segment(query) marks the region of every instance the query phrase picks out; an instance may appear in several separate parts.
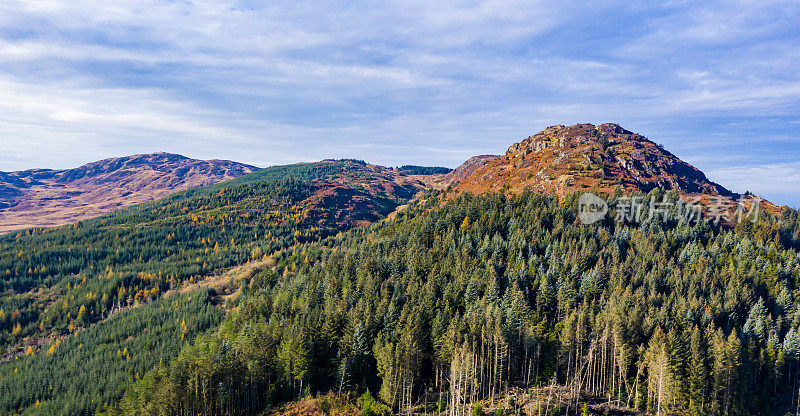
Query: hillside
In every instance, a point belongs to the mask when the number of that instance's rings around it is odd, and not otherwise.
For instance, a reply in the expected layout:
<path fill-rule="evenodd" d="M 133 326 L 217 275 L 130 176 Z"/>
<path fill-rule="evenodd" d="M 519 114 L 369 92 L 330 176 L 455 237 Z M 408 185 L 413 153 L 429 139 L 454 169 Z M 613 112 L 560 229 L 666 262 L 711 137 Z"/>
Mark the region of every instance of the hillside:
<path fill-rule="evenodd" d="M 444 173 L 433 170 L 434 173 L 419 174 L 420 169 L 402 169 L 398 170 L 376 165 L 351 161 L 339 161 L 325 160 L 318 163 L 346 163 L 349 167 L 346 171 L 309 182 L 316 188 L 314 194 L 306 200 L 309 218 L 315 221 L 330 222 L 339 227 L 346 226 L 365 225 L 384 218 L 396 208 L 399 201 L 408 201 L 418 193 L 443 177 Z"/>
<path fill-rule="evenodd" d="M 38 400 L 47 401 L 41 412 L 71 406 L 72 413 L 88 414 L 94 403 L 120 400 L 118 395 L 137 373 L 143 374 L 156 363 L 138 355 L 130 366 L 115 365 L 127 346 L 131 354 L 152 354 L 138 348 L 157 348 L 159 356 L 167 360 L 197 333 L 210 327 L 210 318 L 186 320 L 186 337 L 170 338 L 179 329 L 167 322 L 138 335 L 134 328 L 143 313 L 156 313 L 149 305 L 177 292 L 185 294 L 206 288 L 214 288 L 203 305 L 225 307 L 246 289 L 247 279 L 262 268 L 283 260 L 283 251 L 383 218 L 425 188 L 424 176 L 406 175 L 396 170 L 350 160 L 327 160 L 319 162 L 266 168 L 224 183 L 177 192 L 162 199 L 123 209 L 73 225 L 24 231 L 0 236 L 0 370 L 0 413 L 32 406 Z M 79 343 L 98 351 L 61 351 L 58 347 L 79 334 L 99 333 L 132 334 L 98 343 L 87 338 Z M 112 389 L 99 385 L 84 389 L 80 394 L 70 392 L 69 377 L 111 377 L 119 381 Z M 66 355 L 95 360 L 90 375 L 57 361 Z M 236 279 L 220 278 L 239 266 L 243 270 Z M 50 377 L 63 381 L 58 389 L 48 390 Z M 24 394 L 19 393 L 18 385 L 26 386 Z"/>
<path fill-rule="evenodd" d="M 457 182 L 463 180 L 474 173 L 479 168 L 489 161 L 500 157 L 496 155 L 479 155 L 471 157 L 445 176 L 445 179 L 449 182 Z"/>
<path fill-rule="evenodd" d="M 738 197 L 650 141 L 613 125 L 554 127 L 511 147 L 505 156 L 475 156 L 454 170 L 413 166 L 394 169 L 349 159 L 269 167 L 220 183 L 189 189 L 67 226 L 33 229 L 0 235 L 0 414 L 163 415 L 202 414 L 438 414 L 580 414 L 584 404 L 589 412 L 700 414 L 781 416 L 796 405 L 797 370 L 800 366 L 800 322 L 796 318 L 800 288 L 800 214 L 786 207 L 779 216 L 765 211 L 753 221 L 721 228 L 705 221 L 647 220 L 637 223 L 602 221 L 586 226 L 576 218 L 580 190 L 659 193 Z M 602 160 L 600 180 L 591 174 L 592 161 Z"/>
<path fill-rule="evenodd" d="M 631 132 L 615 124 L 608 123 L 596 126 L 591 124 L 580 124 L 572 126 L 552 126 L 518 143 L 512 145 L 503 156 L 489 160 L 461 182 L 459 189 L 479 193 L 504 189 L 516 193 L 529 186 L 533 191 L 563 196 L 572 192 L 590 189 L 610 193 L 618 186 L 627 191 L 639 190 L 645 193 L 655 188 L 666 190 L 677 190 L 683 193 L 717 195 L 732 197 L 733 193 L 720 185 L 712 182 L 699 170 L 684 162 L 655 143 L 640 135 Z"/>
<path fill-rule="evenodd" d="M 721 228 L 705 221 L 649 220 L 634 224 L 605 221 L 587 227 L 576 220 L 580 190 L 644 192 L 660 189 L 731 200 L 738 196 L 707 179 L 703 174 L 646 139 L 612 125 L 556 127 L 510 148 L 506 156 L 473 158 L 457 170 L 419 182 L 443 189 L 442 184 L 459 182 L 455 192 L 430 191 L 384 221 L 285 249 L 275 268 L 261 270 L 250 280 L 247 295 L 226 315 L 225 322 L 185 348 L 176 359 L 159 365 L 128 389 L 121 402 L 106 408 L 106 415 L 136 415 L 153 408 L 164 414 L 433 414 L 437 415 L 526 414 L 661 414 L 782 415 L 796 405 L 793 387 L 799 381 L 791 369 L 800 367 L 800 339 L 795 315 L 800 275 L 796 254 L 800 241 L 797 211 L 784 209 L 780 217 L 764 212 L 753 221 Z M 418 186 L 411 178 L 365 164 L 358 168 L 307 182 L 317 189 L 306 199 L 329 224 L 336 215 L 328 203 L 340 200 L 325 193 L 336 192 L 346 203 L 332 203 L 337 207 L 370 206 L 348 196 L 367 190 L 371 196 L 402 195 Z M 592 161 L 602 161 L 600 179 L 591 174 Z M 380 203 L 369 208 L 378 218 Z M 538 184 L 535 194 L 521 191 Z"/>
<path fill-rule="evenodd" d="M 559 125 L 553 126 L 510 146 L 504 156 L 484 159 L 470 165 L 475 168 L 457 185 L 456 192 L 469 192 L 477 194 L 500 191 L 515 194 L 525 189 L 562 198 L 574 192 L 592 192 L 609 195 L 616 190 L 623 193 L 639 192 L 647 193 L 655 189 L 677 192 L 680 196 L 695 200 L 703 208 L 703 216 L 722 215 L 717 220 L 729 225 L 735 218 L 735 213 L 741 201 L 748 209 L 752 208 L 755 196 L 737 194 L 710 180 L 698 169 L 680 159 L 655 142 L 612 123 L 599 125 L 581 124 L 570 126 Z M 778 215 L 782 208 L 759 198 L 759 208 Z"/>
<path fill-rule="evenodd" d="M 136 382 L 117 405 L 108 407 L 106 415 L 139 415 L 154 408 L 163 414 L 220 414 L 483 415 L 487 414 L 556 415 L 594 414 L 751 415 L 782 416 L 795 408 L 800 351 L 796 313 L 800 279 L 798 211 L 788 210 L 779 218 L 764 214 L 757 225 L 746 223 L 729 229 L 704 222 L 652 221 L 634 225 L 603 222 L 588 226 L 577 221 L 575 195 L 560 199 L 528 192 L 504 198 L 497 194 L 472 195 L 465 193 L 437 204 L 413 204 L 395 220 L 358 228 L 315 243 L 290 248 L 275 269 L 263 270 L 251 280 L 247 297 L 228 313 L 223 324 L 184 349 L 176 360 L 159 365 Z"/>
<path fill-rule="evenodd" d="M 158 289 L 153 294 L 163 291 L 165 281 L 168 286 L 249 260 L 255 246 L 266 255 L 301 241 L 309 241 L 356 226 L 382 219 L 425 187 L 423 182 L 392 169 L 359 162 L 326 160 L 321 162 L 267 168 L 233 181 L 176 193 L 160 200 L 123 209 L 110 214 L 69 226 L 31 230 L 0 236 L 0 270 L 4 276 L 0 288 L 4 293 L 0 303 L 7 310 L 18 309 L 22 312 L 15 322 L 23 324 L 16 335 L 0 332 L 0 347 L 17 344 L 25 336 L 36 336 L 51 329 L 61 332 L 71 320 L 39 322 L 48 313 L 63 314 L 55 309 L 51 310 L 37 301 L 65 281 L 84 275 L 92 276 L 113 271 L 112 275 L 158 275 L 159 279 L 148 278 L 137 286 L 141 296 L 151 296 L 145 288 Z M 113 305 L 113 292 L 106 301 L 87 310 L 84 321 L 90 323 L 102 316 L 105 309 Z M 206 248 L 210 245 L 215 248 L 212 256 Z M 70 287 L 65 295 L 78 287 Z"/>
<path fill-rule="evenodd" d="M 54 226 L 72 223 L 140 203 L 157 199 L 176 191 L 223 182 L 257 170 L 254 166 L 223 160 L 198 160 L 164 152 L 107 159 L 87 164 L 77 168 L 65 170 L 38 169 L 12 172 L 0 172 L 0 233 L 33 227 Z"/>

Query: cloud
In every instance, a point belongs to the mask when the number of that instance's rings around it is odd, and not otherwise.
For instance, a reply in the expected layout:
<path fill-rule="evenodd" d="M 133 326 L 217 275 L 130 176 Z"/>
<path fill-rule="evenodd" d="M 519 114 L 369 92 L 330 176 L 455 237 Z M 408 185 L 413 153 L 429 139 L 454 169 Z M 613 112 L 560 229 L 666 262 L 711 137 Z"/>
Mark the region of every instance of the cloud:
<path fill-rule="evenodd" d="M 788 162 L 751 166 L 733 167 L 714 169 L 707 172 L 708 177 L 715 181 L 725 183 L 731 189 L 740 193 L 755 190 L 757 194 L 780 204 L 787 204 L 796 208 L 800 208 L 800 167 L 800 162 Z"/>
<path fill-rule="evenodd" d="M 454 166 L 473 154 L 503 152 L 511 143 L 552 124 L 618 122 L 659 142 L 678 155 L 692 158 L 700 169 L 720 169 L 721 159 L 748 169 L 800 157 L 796 131 L 800 92 L 796 71 L 800 35 L 793 26 L 800 16 L 796 1 L 671 3 L 652 5 L 605 0 L 588 7 L 552 1 L 338 2 L 291 2 L 126 0 L 115 2 L 38 0 L 0 4 L 0 144 L 0 170 L 39 166 L 67 167 L 103 157 L 162 150 L 206 158 L 226 158 L 261 165 L 335 157 L 357 157 L 384 164 L 423 163 Z"/>

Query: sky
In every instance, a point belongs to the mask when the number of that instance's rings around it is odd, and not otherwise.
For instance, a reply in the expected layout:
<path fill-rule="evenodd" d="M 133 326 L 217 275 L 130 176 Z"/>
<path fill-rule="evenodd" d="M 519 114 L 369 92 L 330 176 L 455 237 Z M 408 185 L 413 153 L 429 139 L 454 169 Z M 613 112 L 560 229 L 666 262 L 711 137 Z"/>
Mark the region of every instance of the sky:
<path fill-rule="evenodd" d="M 76 0 L 0 0 L 0 171 L 36 168 L 68 168 L 108 157 L 163 151 L 204 159 L 229 159 L 261 166 L 348 157 L 389 166 L 408 164 L 455 166 L 476 154 L 502 154 L 511 144 L 554 124 L 615 122 L 654 141 L 735 192 L 751 191 L 778 203 L 800 208 L 800 3 L 796 1 L 682 1 L 640 2 L 601 0 L 583 4 L 560 1 L 293 1 L 289 2 L 116 0 L 112 2 Z"/>

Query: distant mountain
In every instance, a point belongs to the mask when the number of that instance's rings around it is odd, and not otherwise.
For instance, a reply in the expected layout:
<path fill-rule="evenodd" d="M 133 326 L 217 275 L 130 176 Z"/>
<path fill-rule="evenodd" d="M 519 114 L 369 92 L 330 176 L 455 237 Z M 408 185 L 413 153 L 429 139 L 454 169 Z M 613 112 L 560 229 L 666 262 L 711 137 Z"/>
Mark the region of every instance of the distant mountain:
<path fill-rule="evenodd" d="M 125 207 L 160 198 L 176 191 L 213 184 L 232 179 L 257 170 L 254 166 L 223 160 L 198 160 L 175 154 L 163 153 L 154 153 L 107 159 L 87 164 L 78 168 L 65 170 L 37 169 L 13 172 L 0 172 L 0 233 L 32 227 L 64 225 L 93 217 Z"/>
<path fill-rule="evenodd" d="M 448 168 L 444 167 L 435 167 L 412 165 L 404 165 L 397 169 L 398 170 L 409 175 L 428 175 L 445 174 L 450 173 L 453 169 Z"/>
<path fill-rule="evenodd" d="M 701 171 L 680 159 L 649 139 L 612 123 L 599 125 L 585 124 L 552 126 L 509 147 L 505 155 L 481 155 L 472 157 L 455 169 L 409 165 L 396 169 L 373 165 L 357 160 L 325 160 L 311 164 L 288 165 L 257 173 L 258 168 L 236 162 L 220 160 L 197 160 L 174 154 L 155 153 L 108 159 L 67 170 L 38 169 L 14 172 L 0 172 L 0 233 L 26 228 L 69 224 L 140 203 L 161 198 L 177 191 L 217 184 L 237 178 L 230 186 L 281 177 L 283 170 L 301 180 L 314 180 L 303 173 L 321 169 L 346 173 L 339 176 L 334 175 L 316 183 L 318 196 L 325 197 L 309 213 L 342 226 L 344 221 L 359 224 L 378 220 L 392 209 L 394 202 L 381 206 L 360 204 L 359 191 L 388 201 L 408 199 L 426 187 L 442 189 L 454 184 L 456 192 L 486 193 L 499 191 L 518 193 L 527 188 L 537 192 L 562 196 L 578 191 L 612 192 L 616 189 L 646 192 L 658 188 L 701 197 L 703 204 L 711 197 L 721 197 L 732 206 L 740 196 L 709 180 Z M 342 213 L 326 212 L 324 207 L 333 202 L 336 198 L 337 209 L 345 209 Z M 764 208 L 777 213 L 778 208 L 765 200 Z"/>

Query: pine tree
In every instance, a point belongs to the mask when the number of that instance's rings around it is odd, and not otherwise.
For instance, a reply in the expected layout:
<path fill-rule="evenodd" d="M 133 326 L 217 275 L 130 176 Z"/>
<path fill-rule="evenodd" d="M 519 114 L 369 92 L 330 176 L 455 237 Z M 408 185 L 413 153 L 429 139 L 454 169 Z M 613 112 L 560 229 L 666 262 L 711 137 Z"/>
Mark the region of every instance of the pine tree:
<path fill-rule="evenodd" d="M 742 344 L 735 331 L 729 335 L 725 346 L 726 364 L 724 369 L 725 373 L 725 406 L 724 415 L 737 414 L 740 409 L 740 401 L 742 398 L 740 394 L 740 375 L 739 370 L 741 366 Z"/>
<path fill-rule="evenodd" d="M 688 376 L 689 370 L 688 366 L 691 360 L 689 348 L 687 348 L 684 331 L 678 328 L 672 328 L 668 334 L 669 358 L 670 380 L 672 391 L 672 407 L 678 409 L 684 409 L 688 407 L 689 401 L 689 391 Z"/>
<path fill-rule="evenodd" d="M 647 352 L 648 362 L 647 360 L 648 382 L 649 410 L 659 416 L 667 409 L 671 389 L 670 384 L 669 354 L 667 341 L 661 329 L 657 327 L 650 341 Z"/>
<path fill-rule="evenodd" d="M 370 369 L 369 360 L 371 355 L 370 344 L 363 326 L 360 322 L 354 331 L 350 362 L 351 362 L 351 372 L 353 381 L 359 386 L 366 387 Z"/>
<path fill-rule="evenodd" d="M 708 391 L 710 370 L 708 366 L 707 351 L 707 346 L 703 335 L 697 326 L 692 329 L 690 346 L 691 354 L 691 360 L 689 377 L 690 409 L 694 414 L 705 414 L 706 407 L 708 403 Z"/>

